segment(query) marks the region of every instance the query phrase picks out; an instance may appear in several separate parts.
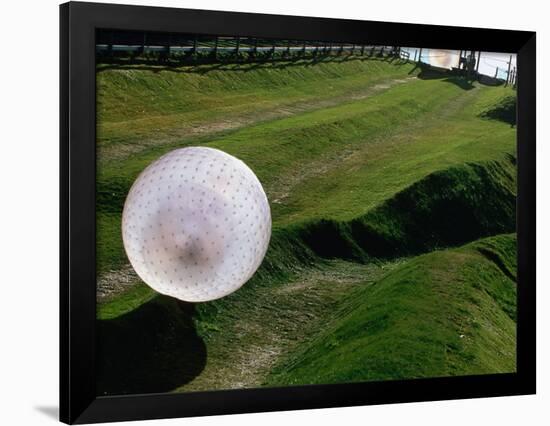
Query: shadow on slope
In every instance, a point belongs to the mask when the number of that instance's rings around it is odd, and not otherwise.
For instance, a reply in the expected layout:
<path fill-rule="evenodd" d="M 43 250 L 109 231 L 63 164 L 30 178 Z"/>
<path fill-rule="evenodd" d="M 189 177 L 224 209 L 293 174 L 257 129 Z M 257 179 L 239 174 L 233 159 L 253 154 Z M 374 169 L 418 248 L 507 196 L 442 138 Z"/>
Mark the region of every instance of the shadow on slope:
<path fill-rule="evenodd" d="M 502 100 L 498 103 L 494 105 L 482 112 L 480 116 L 484 118 L 496 120 L 501 121 L 505 123 L 510 124 L 512 127 L 516 125 L 516 111 L 517 105 L 516 96 L 508 96 Z"/>
<path fill-rule="evenodd" d="M 99 395 L 132 394 L 167 392 L 190 381 L 202 371 L 206 362 L 206 346 L 197 334 L 192 319 L 196 310 L 193 304 L 180 302 L 166 296 L 158 295 L 152 300 L 121 316 L 107 320 L 98 320 L 98 379 L 97 390 Z"/>
<path fill-rule="evenodd" d="M 423 253 L 443 247 L 455 246 L 487 236 L 515 231 L 516 176 L 515 167 L 515 158 L 509 156 L 502 160 L 479 164 L 466 164 L 433 173 L 397 194 L 391 199 L 363 216 L 348 222 L 332 220 L 320 220 L 304 224 L 295 230 L 301 240 L 319 256 L 364 261 L 374 258 L 387 259 Z"/>

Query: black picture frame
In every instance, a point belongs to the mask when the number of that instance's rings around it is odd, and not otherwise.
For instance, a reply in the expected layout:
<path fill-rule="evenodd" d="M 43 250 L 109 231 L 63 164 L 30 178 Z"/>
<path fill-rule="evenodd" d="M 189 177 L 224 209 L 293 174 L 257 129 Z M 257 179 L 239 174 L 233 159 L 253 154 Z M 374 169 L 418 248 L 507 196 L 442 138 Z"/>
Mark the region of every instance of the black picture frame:
<path fill-rule="evenodd" d="M 60 420 L 69 424 L 299 409 L 528 394 L 536 392 L 535 289 L 535 240 L 536 36 L 534 32 L 286 16 L 73 2 L 60 5 L 60 348 Z M 96 320 L 95 203 L 96 144 L 95 131 L 95 35 L 98 28 L 148 31 L 243 35 L 271 38 L 313 39 L 339 42 L 418 46 L 435 48 L 462 49 L 516 53 L 518 73 L 517 87 L 518 105 L 517 111 L 518 173 L 517 222 L 518 248 L 517 373 L 325 385 L 249 389 L 175 394 L 157 394 L 118 396 L 96 396 L 95 353 Z"/>

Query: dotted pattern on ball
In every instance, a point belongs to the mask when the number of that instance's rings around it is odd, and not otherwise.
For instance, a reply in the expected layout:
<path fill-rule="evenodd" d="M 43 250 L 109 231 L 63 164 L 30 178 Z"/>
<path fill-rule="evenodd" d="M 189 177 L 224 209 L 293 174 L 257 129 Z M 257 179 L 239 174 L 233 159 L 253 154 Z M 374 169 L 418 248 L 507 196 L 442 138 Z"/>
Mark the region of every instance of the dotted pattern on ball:
<path fill-rule="evenodd" d="M 125 203 L 122 221 L 122 234 L 125 249 L 131 264 L 143 281 L 158 292 L 191 302 L 209 301 L 225 296 L 235 291 L 248 281 L 260 265 L 266 253 L 271 233 L 271 217 L 267 197 L 257 177 L 241 160 L 219 150 L 202 147 L 189 147 L 172 151 L 150 164 L 138 177 L 130 190 Z"/>

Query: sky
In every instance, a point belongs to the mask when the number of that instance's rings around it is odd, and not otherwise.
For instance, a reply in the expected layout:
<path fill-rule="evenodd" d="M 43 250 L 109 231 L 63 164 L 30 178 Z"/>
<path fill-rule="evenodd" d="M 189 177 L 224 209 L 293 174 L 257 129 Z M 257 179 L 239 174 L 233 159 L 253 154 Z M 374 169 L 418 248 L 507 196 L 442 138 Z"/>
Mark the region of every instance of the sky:
<path fill-rule="evenodd" d="M 494 77 L 498 70 L 498 77 L 506 80 L 506 75 L 510 58 L 510 53 L 485 52 L 481 52 L 481 57 L 478 71 L 481 74 Z M 459 51 L 454 50 L 432 49 L 422 49 L 422 61 L 438 67 L 447 68 L 457 67 L 458 63 Z M 412 60 L 419 52 L 420 48 L 404 48 L 402 49 L 408 51 Z M 516 66 L 516 55 L 512 54 L 511 70 Z M 476 58 L 477 60 L 477 51 Z"/>

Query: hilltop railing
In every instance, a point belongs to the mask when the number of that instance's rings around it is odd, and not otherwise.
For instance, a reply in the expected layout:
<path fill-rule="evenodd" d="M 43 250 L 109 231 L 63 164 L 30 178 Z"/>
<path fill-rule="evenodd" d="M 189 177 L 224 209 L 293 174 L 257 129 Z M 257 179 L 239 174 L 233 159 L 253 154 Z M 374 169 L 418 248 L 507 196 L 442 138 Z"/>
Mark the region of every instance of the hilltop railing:
<path fill-rule="evenodd" d="M 234 62 L 272 60 L 288 60 L 329 56 L 354 55 L 387 57 L 391 56 L 401 59 L 409 60 L 405 52 L 401 51 L 399 47 L 390 46 L 361 45 L 346 43 L 334 43 L 318 41 L 267 39 L 248 37 L 209 36 L 182 34 L 148 33 L 124 31 L 99 30 L 96 39 L 96 54 L 98 63 L 122 62 L 155 62 L 164 64 Z"/>

